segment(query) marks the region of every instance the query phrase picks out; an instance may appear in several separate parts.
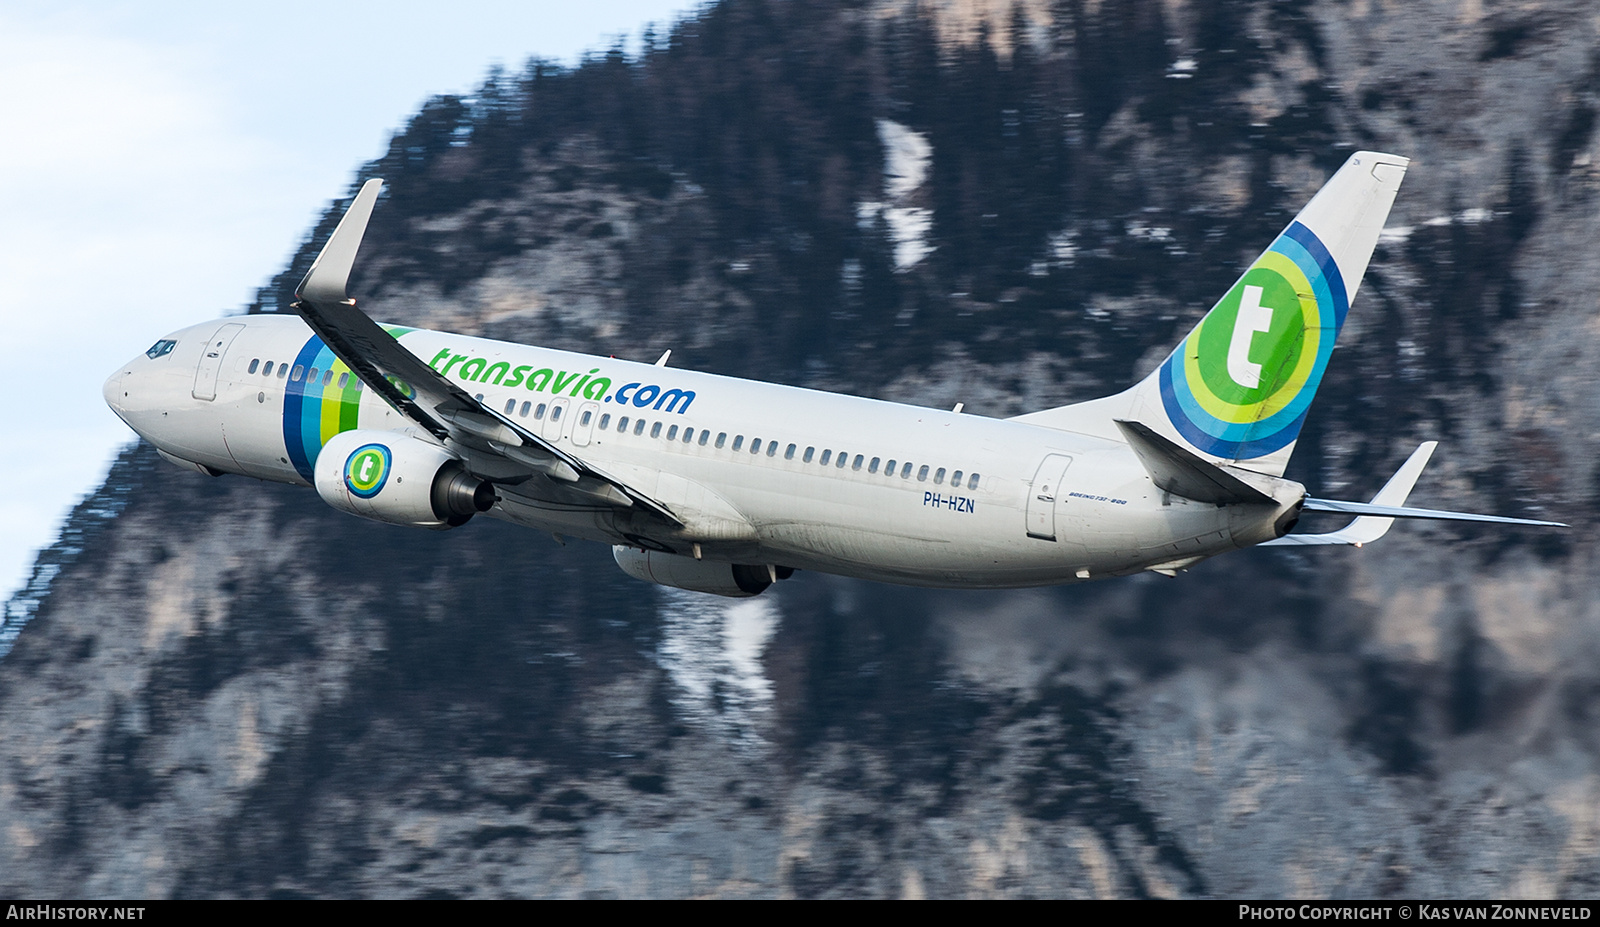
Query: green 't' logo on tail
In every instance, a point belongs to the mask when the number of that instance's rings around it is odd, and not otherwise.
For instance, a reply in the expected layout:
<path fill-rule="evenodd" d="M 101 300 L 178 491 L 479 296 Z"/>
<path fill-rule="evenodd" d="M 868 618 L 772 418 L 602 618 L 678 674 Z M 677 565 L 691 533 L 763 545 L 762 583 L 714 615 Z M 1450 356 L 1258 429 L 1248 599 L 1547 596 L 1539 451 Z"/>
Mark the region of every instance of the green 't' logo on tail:
<path fill-rule="evenodd" d="M 1296 221 L 1272 244 L 1164 363 L 1159 372 L 1162 401 L 1171 423 L 1190 444 L 1206 453 L 1237 460 L 1266 456 L 1293 441 L 1298 435 L 1307 408 L 1320 381 L 1348 307 L 1341 274 L 1324 246 L 1310 230 Z"/>

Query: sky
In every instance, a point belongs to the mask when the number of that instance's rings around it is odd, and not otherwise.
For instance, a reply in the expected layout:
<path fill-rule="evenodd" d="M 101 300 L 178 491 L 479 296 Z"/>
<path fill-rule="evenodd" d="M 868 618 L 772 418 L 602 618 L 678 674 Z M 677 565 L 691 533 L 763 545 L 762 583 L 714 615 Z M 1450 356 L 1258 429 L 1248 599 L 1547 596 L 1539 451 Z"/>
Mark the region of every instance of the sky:
<path fill-rule="evenodd" d="M 274 0 L 270 3 L 6 1 L 0 8 L 0 328 L 7 362 L 0 365 L 6 439 L 0 452 L 0 600 L 24 583 L 37 551 L 54 540 L 69 509 L 102 482 L 108 463 L 134 436 L 103 403 L 100 386 L 113 369 L 170 330 L 241 311 L 260 286 L 281 269 L 328 202 L 345 193 L 358 166 L 384 152 L 389 137 L 430 95 L 471 92 L 495 63 L 515 72 L 533 55 L 570 64 L 623 40 L 634 50 L 647 23 L 663 27 L 703 5 L 702 0 L 459 0 L 455 3 Z"/>

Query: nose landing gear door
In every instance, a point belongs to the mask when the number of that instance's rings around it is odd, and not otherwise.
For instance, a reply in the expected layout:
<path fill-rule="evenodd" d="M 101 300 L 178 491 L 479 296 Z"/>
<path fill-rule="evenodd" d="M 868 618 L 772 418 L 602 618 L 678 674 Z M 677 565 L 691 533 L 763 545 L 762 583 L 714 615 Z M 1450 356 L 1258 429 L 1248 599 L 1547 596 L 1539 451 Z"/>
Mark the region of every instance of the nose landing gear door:
<path fill-rule="evenodd" d="M 1056 509 L 1062 494 L 1061 486 L 1065 472 L 1071 462 L 1071 457 L 1053 454 L 1044 457 L 1030 486 L 1026 509 L 1027 533 L 1029 537 L 1052 542 L 1056 540 Z"/>
<path fill-rule="evenodd" d="M 223 359 L 231 342 L 245 326 L 239 323 L 230 323 L 222 326 L 213 334 L 203 349 L 197 367 L 192 393 L 193 398 L 208 401 L 215 400 L 218 379 Z"/>

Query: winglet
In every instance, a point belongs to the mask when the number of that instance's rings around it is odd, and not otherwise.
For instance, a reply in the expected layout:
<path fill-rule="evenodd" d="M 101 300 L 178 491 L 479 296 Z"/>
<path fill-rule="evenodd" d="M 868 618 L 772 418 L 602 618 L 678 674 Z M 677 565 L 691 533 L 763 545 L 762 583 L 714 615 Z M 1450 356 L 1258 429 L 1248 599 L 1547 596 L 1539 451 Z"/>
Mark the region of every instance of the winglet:
<path fill-rule="evenodd" d="M 346 285 L 383 181 L 375 178 L 365 182 L 298 288 L 295 296 L 314 303 L 343 301 L 347 299 Z"/>

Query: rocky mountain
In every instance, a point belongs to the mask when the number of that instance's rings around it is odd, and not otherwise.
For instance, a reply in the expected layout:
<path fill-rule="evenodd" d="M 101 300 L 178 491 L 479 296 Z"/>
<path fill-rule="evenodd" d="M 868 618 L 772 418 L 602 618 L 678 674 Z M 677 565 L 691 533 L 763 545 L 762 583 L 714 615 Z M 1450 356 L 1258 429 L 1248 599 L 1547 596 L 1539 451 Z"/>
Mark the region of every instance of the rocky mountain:
<path fill-rule="evenodd" d="M 671 347 L 675 365 L 1005 415 L 1111 392 L 1151 367 L 1352 149 L 1379 148 L 1415 158 L 1288 475 L 1325 494 L 1369 495 L 1420 440 L 1442 441 L 1417 504 L 1559 518 L 1577 526 L 1562 534 L 1403 525 L 1372 549 L 1237 553 L 1181 574 L 1018 593 L 939 593 L 804 575 L 738 603 L 641 585 L 616 571 L 608 552 L 483 520 L 443 534 L 379 526 L 333 512 L 308 491 L 179 471 L 141 445 L 125 452 L 6 611 L 0 691 L 0 890 L 12 896 L 1403 896 L 1592 897 L 1600 888 L 1600 530 L 1600 345 L 1596 113 L 1600 111 L 1600 22 L 1580 0 L 1142 0 L 1029 3 L 722 0 L 626 54 L 491 75 L 476 95 L 431 100 L 360 175 L 389 181 L 351 287 L 379 319 L 645 359 Z M 250 311 L 279 311 L 343 208 L 338 201 Z"/>

